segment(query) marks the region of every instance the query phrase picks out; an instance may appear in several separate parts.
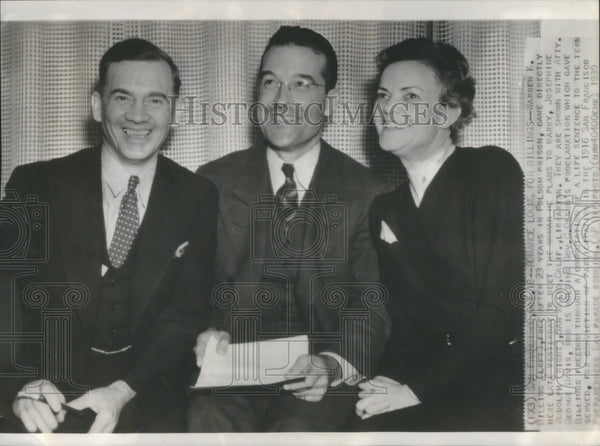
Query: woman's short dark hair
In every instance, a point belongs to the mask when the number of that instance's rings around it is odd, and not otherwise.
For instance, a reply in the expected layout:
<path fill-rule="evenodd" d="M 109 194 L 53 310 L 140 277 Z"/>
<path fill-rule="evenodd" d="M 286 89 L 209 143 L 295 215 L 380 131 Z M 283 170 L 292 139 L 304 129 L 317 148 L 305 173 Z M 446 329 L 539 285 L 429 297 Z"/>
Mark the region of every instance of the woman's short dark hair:
<path fill-rule="evenodd" d="M 175 95 L 179 94 L 181 83 L 179 69 L 168 54 L 150 42 L 146 40 L 138 38 L 131 38 L 118 42 L 105 52 L 101 60 L 99 66 L 99 78 L 95 88 L 101 95 L 106 84 L 106 77 L 110 64 L 125 61 L 163 61 L 167 63 L 171 70 Z"/>
<path fill-rule="evenodd" d="M 376 58 L 380 74 L 392 63 L 403 61 L 419 61 L 433 70 L 442 86 L 442 90 L 439 100 L 449 106 L 461 108 L 461 115 L 451 127 L 451 134 L 453 141 L 456 141 L 459 131 L 472 120 L 475 115 L 473 104 L 475 92 L 475 80 L 470 74 L 469 64 L 464 56 L 452 45 L 423 38 L 410 38 L 383 50 Z"/>
<path fill-rule="evenodd" d="M 325 81 L 325 87 L 327 92 L 336 87 L 338 72 L 338 63 L 336 54 L 332 46 L 328 40 L 320 34 L 310 29 L 297 26 L 281 26 L 274 35 L 270 39 L 262 55 L 260 66 L 262 67 L 264 56 L 271 47 L 293 45 L 309 48 L 317 54 L 323 54 L 326 58 L 325 72 L 323 74 Z"/>

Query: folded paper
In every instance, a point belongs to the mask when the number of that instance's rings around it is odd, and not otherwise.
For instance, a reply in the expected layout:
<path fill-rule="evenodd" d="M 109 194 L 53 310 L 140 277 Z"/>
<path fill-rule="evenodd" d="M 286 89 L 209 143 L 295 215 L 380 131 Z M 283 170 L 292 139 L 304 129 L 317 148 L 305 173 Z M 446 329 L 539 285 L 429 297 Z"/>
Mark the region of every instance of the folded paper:
<path fill-rule="evenodd" d="M 226 353 L 222 355 L 216 351 L 217 345 L 217 337 L 211 336 L 207 344 L 202 368 L 194 388 L 265 385 L 279 383 L 287 380 L 285 375 L 294 364 L 299 356 L 308 354 L 308 339 L 306 335 L 292 337 L 280 338 L 266 341 L 234 344 L 230 344 Z"/>

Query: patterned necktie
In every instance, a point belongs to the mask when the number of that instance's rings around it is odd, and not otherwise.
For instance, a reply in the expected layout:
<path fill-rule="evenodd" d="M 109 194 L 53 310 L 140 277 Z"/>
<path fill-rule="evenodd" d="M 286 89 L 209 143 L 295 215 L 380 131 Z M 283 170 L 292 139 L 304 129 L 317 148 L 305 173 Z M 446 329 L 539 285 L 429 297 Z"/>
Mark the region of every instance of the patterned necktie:
<path fill-rule="evenodd" d="M 137 232 L 139 224 L 138 204 L 137 197 L 136 188 L 140 181 L 138 176 L 130 176 L 128 184 L 128 188 L 121 201 L 116 227 L 114 233 L 108 253 L 110 262 L 114 268 L 119 268 L 125 261 Z"/>
<path fill-rule="evenodd" d="M 293 164 L 284 163 L 282 167 L 282 170 L 285 176 L 285 182 L 278 190 L 275 197 L 278 204 L 285 208 L 297 208 L 299 204 L 297 186 L 293 178 L 294 172 L 294 168 Z"/>

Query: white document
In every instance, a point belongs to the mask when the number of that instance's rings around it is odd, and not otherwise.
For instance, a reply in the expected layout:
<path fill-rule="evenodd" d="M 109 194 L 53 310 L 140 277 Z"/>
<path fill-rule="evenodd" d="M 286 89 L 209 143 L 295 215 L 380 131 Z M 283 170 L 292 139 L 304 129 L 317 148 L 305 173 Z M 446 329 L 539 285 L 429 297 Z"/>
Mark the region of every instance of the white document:
<path fill-rule="evenodd" d="M 217 339 L 213 336 L 209 339 L 200 374 L 196 383 L 193 388 L 264 385 L 278 383 L 286 380 L 285 375 L 294 364 L 299 356 L 308 354 L 308 339 L 306 335 L 275 339 L 266 341 L 235 344 L 230 344 L 226 354 L 222 355 L 216 352 Z"/>

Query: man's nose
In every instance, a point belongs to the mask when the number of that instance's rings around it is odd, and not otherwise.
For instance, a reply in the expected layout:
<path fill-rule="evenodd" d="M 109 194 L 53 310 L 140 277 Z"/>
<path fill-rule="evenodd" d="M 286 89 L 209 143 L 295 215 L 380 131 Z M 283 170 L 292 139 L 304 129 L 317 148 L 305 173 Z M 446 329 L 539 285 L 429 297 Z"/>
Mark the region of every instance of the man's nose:
<path fill-rule="evenodd" d="M 139 123 L 140 122 L 144 122 L 148 120 L 149 116 L 143 101 L 135 101 L 131 107 L 130 107 L 125 116 L 128 120 Z"/>
<path fill-rule="evenodd" d="M 278 90 L 274 100 L 275 103 L 280 103 L 287 104 L 291 103 L 292 99 L 291 91 L 288 83 L 280 82 Z"/>

